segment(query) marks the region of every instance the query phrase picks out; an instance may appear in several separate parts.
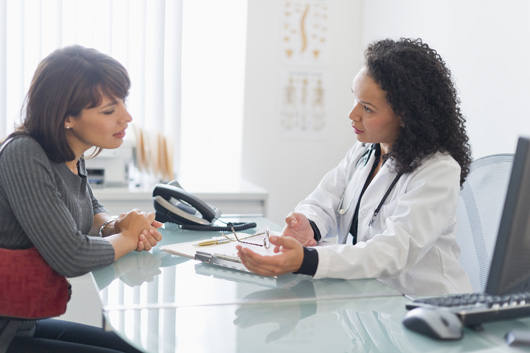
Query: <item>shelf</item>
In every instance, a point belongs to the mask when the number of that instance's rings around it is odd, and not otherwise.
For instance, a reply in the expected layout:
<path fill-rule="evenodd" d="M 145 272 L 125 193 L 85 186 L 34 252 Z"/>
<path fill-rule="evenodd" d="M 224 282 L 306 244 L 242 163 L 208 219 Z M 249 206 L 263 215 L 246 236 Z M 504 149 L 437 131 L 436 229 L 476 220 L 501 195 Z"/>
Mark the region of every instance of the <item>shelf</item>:
<path fill-rule="evenodd" d="M 202 189 L 196 186 L 192 186 L 186 190 L 195 195 L 211 205 L 221 210 L 223 214 L 249 214 L 266 216 L 267 210 L 268 192 L 264 189 L 246 181 L 241 181 L 240 183 L 225 187 L 210 187 Z M 150 212 L 154 210 L 152 194 L 153 187 L 121 187 L 93 188 L 93 193 L 112 215 L 116 215 L 129 210 L 135 208 Z"/>

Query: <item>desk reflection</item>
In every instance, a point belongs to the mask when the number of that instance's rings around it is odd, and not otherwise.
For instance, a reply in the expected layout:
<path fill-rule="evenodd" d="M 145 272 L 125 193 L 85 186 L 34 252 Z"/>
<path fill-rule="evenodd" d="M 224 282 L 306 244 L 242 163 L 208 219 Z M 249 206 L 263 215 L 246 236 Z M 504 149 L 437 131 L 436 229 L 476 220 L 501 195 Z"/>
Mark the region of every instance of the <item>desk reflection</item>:
<path fill-rule="evenodd" d="M 345 352 L 471 352 L 491 347 L 491 343 L 466 328 L 465 336 L 474 335 L 472 340 L 438 343 L 405 329 L 401 323 L 406 311 L 404 297 L 375 280 L 357 280 L 353 281 L 328 279 L 316 280 L 306 276 L 294 275 L 285 277 L 269 278 L 219 268 L 184 258 L 155 253 L 148 256 L 138 253 L 118 264 L 115 269 L 97 274 L 106 319 L 115 331 L 131 343 L 147 352 L 291 352 L 295 351 L 314 352 L 330 351 Z"/>
<path fill-rule="evenodd" d="M 479 337 L 471 340 L 444 342 L 435 341 L 406 330 L 401 323 L 405 311 L 404 307 L 405 299 L 397 297 L 389 298 L 360 298 L 353 300 L 308 301 L 297 303 L 292 301 L 226 305 L 181 307 L 174 309 L 169 308 L 128 310 L 121 312 L 109 311 L 105 314 L 114 327 L 126 323 L 137 326 L 133 328 L 122 327 L 118 332 L 132 343 L 148 352 L 325 352 L 401 352 L 405 353 L 442 352 L 477 352 L 491 347 L 491 343 Z M 467 329 L 465 335 L 477 335 Z"/>
<path fill-rule="evenodd" d="M 139 286 L 145 282 L 151 282 L 157 275 L 161 274 L 160 267 L 167 267 L 176 265 L 185 261 L 185 258 L 167 256 L 167 254 L 160 252 L 153 253 L 149 252 L 136 252 L 130 253 L 116 261 L 112 265 L 95 270 L 92 272 L 97 285 L 99 289 L 103 289 L 116 279 L 119 279 L 131 287 Z"/>

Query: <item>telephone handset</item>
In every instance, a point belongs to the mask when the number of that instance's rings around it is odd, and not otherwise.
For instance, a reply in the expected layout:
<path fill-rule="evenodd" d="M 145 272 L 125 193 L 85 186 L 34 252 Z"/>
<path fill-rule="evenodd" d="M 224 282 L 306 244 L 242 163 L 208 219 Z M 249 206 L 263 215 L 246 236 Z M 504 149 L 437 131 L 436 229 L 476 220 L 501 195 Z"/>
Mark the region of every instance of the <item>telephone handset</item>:
<path fill-rule="evenodd" d="M 183 189 L 177 181 L 173 181 L 167 184 L 157 184 L 153 190 L 154 206 L 156 213 L 156 220 L 163 223 L 170 222 L 178 224 L 182 229 L 212 231 L 231 231 L 232 228 L 228 226 L 214 226 L 214 222 L 221 216 L 221 211 L 216 208 L 209 205 L 202 200 Z M 256 227 L 256 223 L 232 223 L 235 230 L 242 230 Z"/>
<path fill-rule="evenodd" d="M 156 214 L 156 219 L 161 222 L 165 222 L 169 221 L 174 223 L 181 224 L 211 225 L 214 220 L 218 218 L 221 214 L 219 210 L 210 206 L 206 203 L 183 189 L 179 184 L 175 185 L 176 181 L 169 184 L 157 184 L 153 191 L 154 203 Z"/>

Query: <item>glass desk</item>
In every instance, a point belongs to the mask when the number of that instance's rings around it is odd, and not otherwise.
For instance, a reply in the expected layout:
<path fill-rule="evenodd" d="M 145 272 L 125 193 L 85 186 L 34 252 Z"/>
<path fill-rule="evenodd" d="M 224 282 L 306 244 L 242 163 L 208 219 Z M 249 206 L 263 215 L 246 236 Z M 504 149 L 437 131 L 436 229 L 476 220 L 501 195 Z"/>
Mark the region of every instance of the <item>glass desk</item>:
<path fill-rule="evenodd" d="M 294 300 L 309 300 L 317 298 L 345 298 L 375 296 L 400 296 L 400 293 L 377 281 L 369 280 L 351 281 L 326 279 L 317 281 L 311 290 L 307 290 L 307 283 L 312 280 L 309 276 L 289 274 L 276 278 L 259 276 L 249 273 L 214 266 L 183 257 L 172 255 L 159 249 L 161 245 L 207 239 L 220 234 L 216 232 L 182 231 L 168 222 L 161 231 L 164 240 L 151 252 L 131 253 L 117 261 L 112 266 L 92 271 L 105 308 L 128 309 L 152 307 L 162 308 L 198 305 L 215 305 L 270 301 L 281 301 L 290 300 L 288 293 L 294 292 L 300 294 Z M 263 218 L 247 220 L 258 223 L 257 230 L 267 226 L 273 230 L 281 230 L 278 226 Z M 254 229 L 245 232 L 254 233 Z M 276 290 L 265 291 L 272 288 Z"/>
<path fill-rule="evenodd" d="M 92 272 L 102 303 L 106 327 L 115 331 L 125 339 L 145 352 L 388 352 L 482 352 L 515 351 L 504 343 L 503 336 L 510 328 L 530 329 L 530 319 L 502 322 L 484 325 L 486 332 L 476 332 L 466 329 L 464 340 L 439 342 L 407 330 L 400 322 L 406 314 L 405 304 L 407 299 L 398 292 L 375 280 L 336 280 L 330 279 L 314 280 L 310 277 L 301 275 L 288 275 L 270 278 L 217 267 L 167 253 L 156 248 L 149 252 L 129 254 L 112 265 Z M 217 233 L 183 231 L 170 224 L 160 231 L 164 237 L 161 245 L 209 238 Z M 262 218 L 244 221 L 256 221 L 259 229 L 265 226 L 280 231 L 280 227 Z"/>
<path fill-rule="evenodd" d="M 401 323 L 406 311 L 404 297 L 370 298 L 317 300 L 297 302 L 269 302 L 246 304 L 212 305 L 171 308 L 124 310 L 106 310 L 105 316 L 115 330 L 136 346 L 148 352 L 251 352 L 255 353 L 266 352 L 285 353 L 302 352 L 400 352 L 406 353 L 444 352 L 527 352 L 528 349 L 509 348 L 503 340 L 503 334 L 515 326 L 506 322 L 484 325 L 487 333 L 475 332 L 469 329 L 464 330 L 464 339 L 457 341 L 436 341 L 407 330 Z M 530 320 L 516 320 L 516 327 L 530 330 Z"/>

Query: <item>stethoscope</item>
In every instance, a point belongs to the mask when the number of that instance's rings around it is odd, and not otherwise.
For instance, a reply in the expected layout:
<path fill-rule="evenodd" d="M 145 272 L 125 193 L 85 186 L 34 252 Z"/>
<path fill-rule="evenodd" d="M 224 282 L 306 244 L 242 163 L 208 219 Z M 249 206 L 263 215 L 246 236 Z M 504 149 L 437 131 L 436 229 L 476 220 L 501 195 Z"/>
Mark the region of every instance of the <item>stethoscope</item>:
<path fill-rule="evenodd" d="M 404 173 L 398 173 L 395 177 L 378 205 L 375 210 L 369 223 L 370 227 L 372 225 L 390 193 L 402 175 Z M 376 144 L 372 144 L 370 148 L 363 153 L 356 165 L 356 168 L 362 163 L 364 162 L 364 166 L 366 166 L 372 154 L 376 148 Z M 345 215 L 350 209 L 353 203 L 354 199 L 352 199 L 345 210 L 343 206 L 346 193 L 346 187 L 339 202 L 337 210 L 340 216 Z"/>

